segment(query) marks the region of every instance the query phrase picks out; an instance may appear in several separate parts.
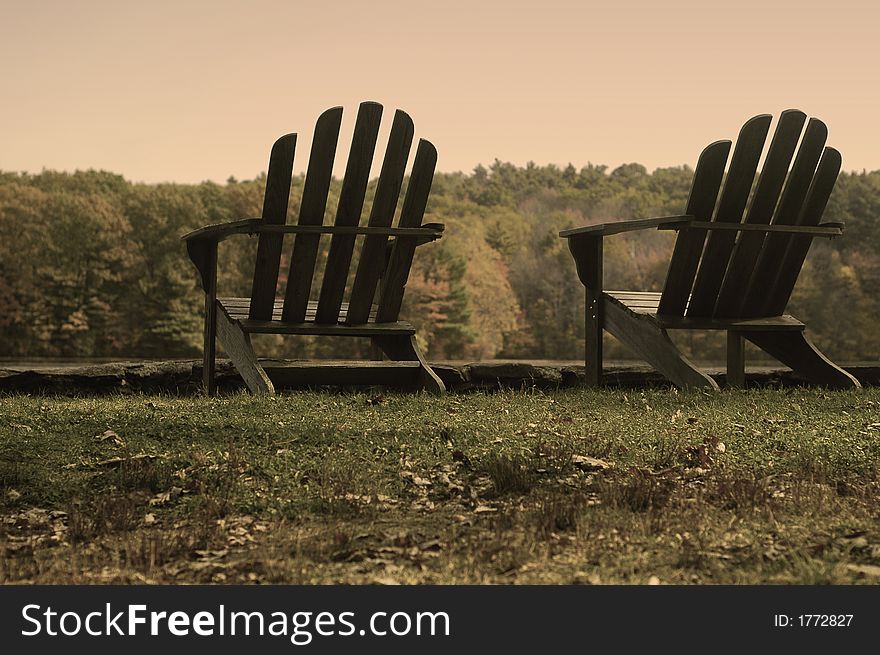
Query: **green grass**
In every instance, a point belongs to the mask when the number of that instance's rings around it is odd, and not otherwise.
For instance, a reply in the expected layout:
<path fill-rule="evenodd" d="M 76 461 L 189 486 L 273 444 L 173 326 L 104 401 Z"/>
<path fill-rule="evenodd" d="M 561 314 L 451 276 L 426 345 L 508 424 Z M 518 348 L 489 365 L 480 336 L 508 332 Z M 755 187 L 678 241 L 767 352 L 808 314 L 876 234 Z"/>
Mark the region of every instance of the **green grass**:
<path fill-rule="evenodd" d="M 880 540 L 877 469 L 880 458 L 880 391 L 775 390 L 705 394 L 570 390 L 551 393 L 508 392 L 449 396 L 294 394 L 265 399 L 236 394 L 215 399 L 128 395 L 106 398 L 0 397 L 0 581 L 8 583 L 214 582 L 307 583 L 843 583 L 880 581 Z"/>

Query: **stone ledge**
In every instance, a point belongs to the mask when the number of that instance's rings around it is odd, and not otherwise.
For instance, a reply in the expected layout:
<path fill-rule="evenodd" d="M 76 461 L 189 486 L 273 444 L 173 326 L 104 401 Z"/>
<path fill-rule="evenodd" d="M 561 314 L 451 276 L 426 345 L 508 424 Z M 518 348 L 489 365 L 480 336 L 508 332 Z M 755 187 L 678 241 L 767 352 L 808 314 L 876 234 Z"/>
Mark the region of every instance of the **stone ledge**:
<path fill-rule="evenodd" d="M 174 360 L 150 362 L 119 362 L 85 365 L 77 367 L 0 366 L 0 393 L 50 393 L 76 395 L 128 392 L 194 394 L 200 392 L 201 360 Z M 518 389 L 531 388 L 549 389 L 583 386 L 585 377 L 583 365 L 576 362 L 537 360 L 497 360 L 481 362 L 448 361 L 431 364 L 451 392 L 507 388 Z M 670 383 L 649 367 L 635 363 L 612 362 L 606 366 L 605 381 L 608 386 L 633 388 L 646 387 L 667 387 Z M 787 368 L 748 367 L 746 378 L 747 386 L 796 386 L 804 382 Z M 243 383 L 228 360 L 217 360 L 217 384 L 221 391 L 232 391 L 245 388 Z M 880 364 L 862 363 L 844 367 L 866 386 L 880 385 Z M 726 378 L 723 368 L 707 367 L 705 371 L 723 386 Z M 284 366 L 286 360 L 261 360 L 271 377 L 273 369 Z"/>

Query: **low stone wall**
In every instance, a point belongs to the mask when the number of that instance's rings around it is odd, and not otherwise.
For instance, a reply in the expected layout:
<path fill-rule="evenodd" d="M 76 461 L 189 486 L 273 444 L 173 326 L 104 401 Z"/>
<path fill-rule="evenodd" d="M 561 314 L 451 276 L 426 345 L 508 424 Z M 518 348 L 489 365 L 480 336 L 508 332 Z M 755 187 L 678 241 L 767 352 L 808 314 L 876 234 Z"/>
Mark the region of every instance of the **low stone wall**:
<path fill-rule="evenodd" d="M 77 367 L 7 366 L 0 365 L 0 393 L 100 394 L 126 392 L 192 394 L 200 392 L 202 367 L 200 359 L 151 362 L 124 362 L 86 365 Z M 582 386 L 585 382 L 584 366 L 575 362 L 545 361 L 496 361 L 481 362 L 437 362 L 432 365 L 449 390 L 457 392 L 505 388 L 536 388 L 547 389 Z M 613 362 L 606 365 L 604 382 L 610 386 L 635 388 L 644 387 L 669 387 L 668 381 L 650 368 L 639 364 Z M 748 386 L 794 386 L 805 382 L 787 369 L 768 367 L 747 368 L 746 382 Z M 221 392 L 244 389 L 244 384 L 228 360 L 217 360 L 217 383 Z M 866 386 L 880 385 L 880 364 L 856 364 L 844 367 Z M 725 381 L 724 369 L 708 367 L 706 371 L 723 386 Z M 284 367 L 284 360 L 264 360 L 264 364 L 271 377 L 273 368 Z"/>

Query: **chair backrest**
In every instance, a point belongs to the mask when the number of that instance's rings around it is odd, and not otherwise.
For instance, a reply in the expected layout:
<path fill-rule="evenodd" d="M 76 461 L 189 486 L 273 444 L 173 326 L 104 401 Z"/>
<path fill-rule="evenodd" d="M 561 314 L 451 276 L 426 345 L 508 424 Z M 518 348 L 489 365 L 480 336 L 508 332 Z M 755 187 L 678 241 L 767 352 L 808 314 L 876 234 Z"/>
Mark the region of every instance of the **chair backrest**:
<path fill-rule="evenodd" d="M 300 233 L 295 235 L 281 317 L 284 322 L 297 323 L 312 320 L 318 323 L 364 323 L 369 321 L 380 278 L 386 270 L 388 236 L 372 235 L 364 237 L 349 300 L 347 315 L 340 314 L 357 238 L 356 234 L 332 234 L 317 307 L 309 304 L 321 234 Z M 363 208 L 382 115 L 382 105 L 365 101 L 359 107 L 334 223 L 338 227 L 358 226 Z M 300 206 L 298 225 L 323 225 L 343 111 L 340 106 L 324 111 L 317 121 Z M 369 227 L 390 227 L 397 207 L 414 133 L 413 122 L 405 112 L 398 110 L 394 115 L 390 135 L 368 221 Z M 270 321 L 277 303 L 276 294 L 284 235 L 277 233 L 260 233 L 252 288 L 249 318 Z M 262 216 L 264 223 L 284 224 L 286 220 L 296 139 L 295 133 L 276 140 L 271 152 Z M 436 164 L 436 150 L 430 142 L 420 139 L 400 217 L 398 227 L 420 227 L 424 214 Z M 397 321 L 411 258 L 399 257 L 395 259 L 398 269 L 382 284 L 375 321 L 384 322 Z"/>
<path fill-rule="evenodd" d="M 746 122 L 740 132 L 725 176 L 725 168 L 732 145 L 730 141 L 718 141 L 707 146 L 701 154 L 695 172 L 686 211 L 701 221 L 813 226 L 818 224 L 837 178 L 841 163 L 839 151 L 825 146 L 827 127 L 814 117 L 807 122 L 805 113 L 788 109 L 782 113 L 766 154 L 762 172 L 758 175 L 757 169 L 772 119 L 770 115 L 759 115 Z M 700 318 L 741 318 L 779 315 L 784 311 L 810 245 L 811 238 L 799 235 L 745 231 L 685 229 L 679 232 L 658 310 L 659 314 Z"/>

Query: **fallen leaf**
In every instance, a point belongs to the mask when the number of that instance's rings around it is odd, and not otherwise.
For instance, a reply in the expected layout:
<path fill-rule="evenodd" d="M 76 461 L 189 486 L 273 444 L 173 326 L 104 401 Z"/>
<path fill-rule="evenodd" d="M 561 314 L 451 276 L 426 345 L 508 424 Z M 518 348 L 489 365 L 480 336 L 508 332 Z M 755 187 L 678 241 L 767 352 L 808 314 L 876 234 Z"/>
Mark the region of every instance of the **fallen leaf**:
<path fill-rule="evenodd" d="M 571 459 L 572 462 L 576 467 L 585 472 L 604 471 L 611 467 L 611 463 L 600 459 L 574 454 Z"/>
<path fill-rule="evenodd" d="M 167 491 L 158 493 L 154 497 L 150 499 L 149 504 L 151 506 L 159 506 L 169 502 L 181 495 L 184 489 L 174 486 Z"/>
<path fill-rule="evenodd" d="M 498 511 L 498 509 L 487 505 L 479 505 L 474 509 L 474 513 L 480 514 L 483 513 L 494 513 Z"/>
<path fill-rule="evenodd" d="M 124 441 L 115 431 L 108 429 L 103 433 L 94 437 L 94 441 L 101 443 L 108 441 L 111 441 L 114 445 L 119 446 L 124 446 Z"/>
<path fill-rule="evenodd" d="M 411 471 L 405 470 L 400 472 L 399 474 L 402 479 L 407 480 L 418 486 L 428 486 L 431 484 L 430 480 L 426 479 L 415 474 Z"/>
<path fill-rule="evenodd" d="M 702 444 L 690 447 L 686 449 L 686 451 L 692 461 L 691 463 L 707 468 L 713 465 L 713 461 L 705 444 Z"/>
<path fill-rule="evenodd" d="M 390 577 L 380 577 L 373 580 L 374 584 L 391 586 L 395 586 L 400 585 L 400 582 Z"/>
<path fill-rule="evenodd" d="M 851 572 L 866 576 L 875 577 L 880 577 L 880 566 L 864 564 L 847 564 L 846 567 Z"/>
<path fill-rule="evenodd" d="M 95 463 L 95 466 L 107 466 L 112 467 L 119 466 L 126 462 L 149 461 L 157 460 L 160 456 L 148 454 L 139 454 L 127 458 L 119 457 L 112 458 Z"/>
<path fill-rule="evenodd" d="M 863 534 L 855 534 L 855 535 L 846 537 L 843 541 L 845 545 L 854 550 L 867 549 L 870 545 L 868 540 Z"/>

